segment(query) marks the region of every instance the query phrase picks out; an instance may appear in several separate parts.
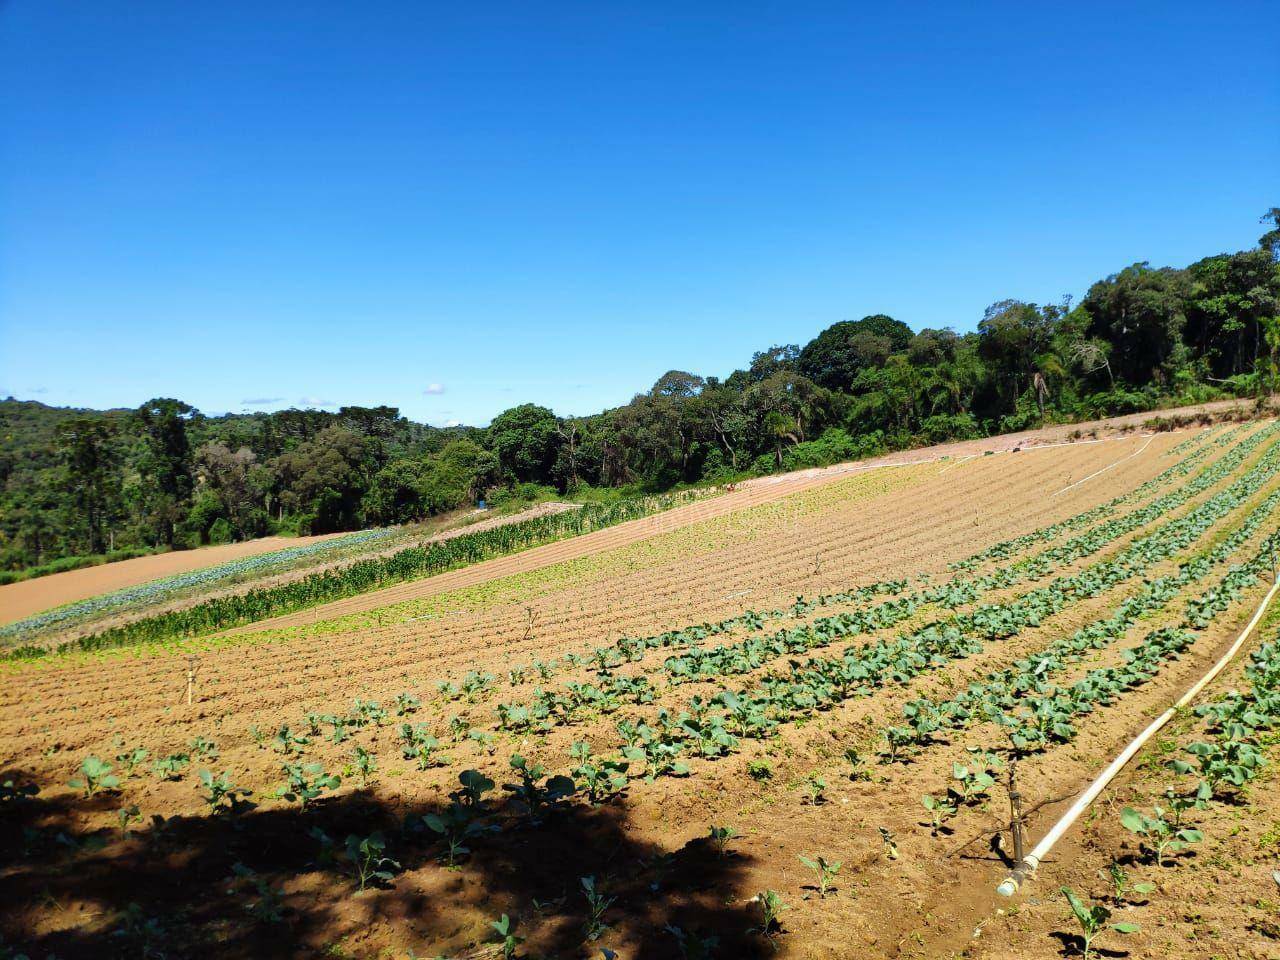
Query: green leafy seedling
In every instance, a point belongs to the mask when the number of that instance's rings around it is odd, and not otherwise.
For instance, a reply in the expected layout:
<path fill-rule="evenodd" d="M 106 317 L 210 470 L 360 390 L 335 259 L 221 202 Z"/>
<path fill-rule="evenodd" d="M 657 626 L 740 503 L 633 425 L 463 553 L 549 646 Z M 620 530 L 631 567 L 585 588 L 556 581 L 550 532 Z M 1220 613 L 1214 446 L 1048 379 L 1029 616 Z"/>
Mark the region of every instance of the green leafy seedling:
<path fill-rule="evenodd" d="M 825 899 L 828 893 L 834 889 L 834 881 L 842 865 L 840 861 L 830 861 L 822 856 L 811 858 L 801 855 L 797 859 L 815 875 L 815 885 L 818 891 L 820 899 Z"/>
<path fill-rule="evenodd" d="M 580 879 L 581 884 L 588 908 L 587 916 L 583 926 L 583 936 L 588 942 L 597 940 L 609 926 L 604 920 L 605 913 L 614 902 L 614 898 L 605 896 L 603 892 L 598 888 L 594 876 L 588 876 Z"/>
<path fill-rule="evenodd" d="M 491 921 L 491 926 L 497 934 L 503 960 L 510 960 L 515 957 L 517 949 L 524 939 L 514 933 L 514 923 L 505 912 L 498 921 Z"/>
<path fill-rule="evenodd" d="M 721 826 L 711 825 L 709 837 L 719 856 L 723 857 L 728 856 L 730 843 L 740 835 L 732 826 Z"/>
<path fill-rule="evenodd" d="M 393 871 L 400 869 L 400 863 L 386 856 L 386 844 L 384 836 L 381 832 L 376 831 L 369 836 L 362 838 L 355 835 L 349 835 L 346 840 L 344 853 L 357 882 L 358 891 L 362 892 L 373 882 L 390 883 L 393 878 Z"/>
<path fill-rule="evenodd" d="M 1147 841 L 1154 853 L 1157 865 L 1163 867 L 1167 853 L 1176 853 L 1184 849 L 1190 844 L 1200 842 L 1203 838 L 1202 832 L 1196 829 L 1179 827 L 1176 822 L 1171 822 L 1165 818 L 1163 808 L 1157 804 L 1153 806 L 1153 816 L 1148 817 L 1136 809 L 1127 807 L 1121 813 L 1121 823 L 1124 828 Z"/>
<path fill-rule="evenodd" d="M 119 787 L 119 779 L 112 774 L 113 766 L 97 757 L 91 755 L 84 760 L 79 768 L 78 776 L 67 783 L 70 787 L 83 790 L 85 797 L 91 797 L 103 790 L 113 790 Z"/>
<path fill-rule="evenodd" d="M 1060 889 L 1068 901 L 1071 912 L 1081 928 L 1083 941 L 1082 960 L 1089 960 L 1092 956 L 1092 947 L 1094 939 L 1107 928 L 1126 935 L 1139 932 L 1141 928 L 1136 924 L 1124 922 L 1107 925 L 1112 912 L 1102 904 L 1088 905 L 1077 897 L 1071 889 L 1065 886 Z"/>
<path fill-rule="evenodd" d="M 772 890 L 767 889 L 757 895 L 756 900 L 759 910 L 760 920 L 759 925 L 748 931 L 760 934 L 771 944 L 775 944 L 776 937 L 783 932 L 781 914 L 789 909 L 779 894 Z"/>

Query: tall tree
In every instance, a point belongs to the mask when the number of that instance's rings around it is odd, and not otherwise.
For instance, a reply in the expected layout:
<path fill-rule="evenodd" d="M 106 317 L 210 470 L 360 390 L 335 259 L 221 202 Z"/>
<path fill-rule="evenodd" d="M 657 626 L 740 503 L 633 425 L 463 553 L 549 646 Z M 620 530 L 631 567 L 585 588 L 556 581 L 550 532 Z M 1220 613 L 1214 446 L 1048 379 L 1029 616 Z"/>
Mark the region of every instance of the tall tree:
<path fill-rule="evenodd" d="M 504 411 L 494 418 L 488 430 L 490 444 L 497 455 L 502 470 L 518 482 L 550 483 L 557 453 L 559 423 L 554 413 L 548 408 L 529 403 Z"/>
<path fill-rule="evenodd" d="M 905 350 L 914 335 L 908 326 L 886 315 L 876 314 L 854 321 L 841 321 L 824 330 L 800 351 L 796 364 L 797 370 L 817 384 L 831 390 L 849 391 L 859 372 L 868 367 L 882 364 L 890 355 Z"/>
<path fill-rule="evenodd" d="M 103 553 L 108 545 L 107 525 L 115 517 L 120 501 L 120 457 L 113 443 L 116 431 L 112 424 L 99 418 L 77 417 L 60 425 L 56 433 L 58 447 L 66 473 L 67 488 L 71 494 L 72 524 L 84 530 L 86 552 L 92 554 Z"/>
<path fill-rule="evenodd" d="M 140 472 L 149 491 L 150 508 L 162 542 L 170 546 L 174 544 L 176 528 L 192 490 L 192 453 L 187 431 L 188 423 L 199 414 L 194 407 L 173 398 L 156 398 L 138 408 L 136 415 L 141 426 L 146 451 L 140 463 Z"/>

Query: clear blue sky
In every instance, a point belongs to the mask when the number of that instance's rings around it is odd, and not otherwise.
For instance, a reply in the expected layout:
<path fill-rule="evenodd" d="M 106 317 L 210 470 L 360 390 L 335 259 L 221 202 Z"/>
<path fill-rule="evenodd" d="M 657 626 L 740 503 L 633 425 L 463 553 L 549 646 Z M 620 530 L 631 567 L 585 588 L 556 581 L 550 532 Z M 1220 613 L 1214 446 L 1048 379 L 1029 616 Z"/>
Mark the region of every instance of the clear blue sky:
<path fill-rule="evenodd" d="M 884 311 L 912 325 L 972 329 L 988 302 L 1007 297 L 1052 301 L 1136 260 L 1175 265 L 1255 243 L 1261 211 L 1280 202 L 1280 14 L 1276 3 L 993 4 L 225 3 L 0 0 L 0 390 L 58 405 L 135 405 L 156 394 L 181 397 L 210 412 L 315 403 L 395 404 L 416 420 L 479 422 L 529 399 L 575 415 L 624 402 L 671 367 L 723 376 L 771 343 L 804 342 L 831 322 Z"/>

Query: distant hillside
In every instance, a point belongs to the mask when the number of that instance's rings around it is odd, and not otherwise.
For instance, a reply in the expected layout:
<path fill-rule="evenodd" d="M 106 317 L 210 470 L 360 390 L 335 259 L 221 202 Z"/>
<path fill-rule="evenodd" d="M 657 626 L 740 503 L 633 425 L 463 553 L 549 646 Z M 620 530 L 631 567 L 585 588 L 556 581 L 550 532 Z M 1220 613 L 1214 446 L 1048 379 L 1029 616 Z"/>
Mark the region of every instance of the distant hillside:
<path fill-rule="evenodd" d="M 207 416 L 177 399 L 157 398 L 134 410 L 65 410 L 12 399 L 0 401 L 0 569 L 18 570 L 75 556 L 239 540 L 274 532 L 319 533 L 406 522 L 477 500 L 537 499 L 552 494 L 600 498 L 847 460 L 889 450 L 1261 392 L 1274 385 L 1280 337 L 1280 207 L 1262 218 L 1272 227 L 1253 250 L 1211 256 L 1181 269 L 1134 264 L 1094 284 L 1080 303 L 1036 304 L 1004 299 L 988 308 L 972 333 L 913 328 L 883 314 L 833 324 L 804 345 L 771 346 L 723 379 L 673 369 L 626 405 L 584 418 L 563 418 L 541 406 L 526 403 L 503 412 L 486 428 L 434 428 L 409 421 L 391 406 Z"/>

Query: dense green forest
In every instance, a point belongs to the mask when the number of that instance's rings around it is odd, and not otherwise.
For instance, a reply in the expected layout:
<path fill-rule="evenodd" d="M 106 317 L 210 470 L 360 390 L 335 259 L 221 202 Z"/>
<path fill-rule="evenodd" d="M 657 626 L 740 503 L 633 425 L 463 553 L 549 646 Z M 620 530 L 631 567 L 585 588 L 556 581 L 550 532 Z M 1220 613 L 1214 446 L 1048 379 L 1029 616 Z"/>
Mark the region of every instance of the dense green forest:
<path fill-rule="evenodd" d="M 316 533 L 403 522 L 487 498 L 527 497 L 543 486 L 579 496 L 599 488 L 638 492 L 835 462 L 901 448 L 1222 397 L 1258 394 L 1272 387 L 1280 345 L 1280 207 L 1262 217 L 1269 228 L 1255 249 L 1208 257 L 1181 269 L 1134 264 L 1092 285 L 1081 301 L 1042 305 L 1006 299 L 989 306 L 973 333 L 919 329 L 882 314 L 836 323 L 804 345 L 771 346 L 724 379 L 672 370 L 624 406 L 590 416 L 566 418 L 529 403 L 500 413 L 487 428 L 434 428 L 409 421 L 391 407 L 206 416 L 177 399 L 155 398 L 135 410 L 97 411 L 57 408 L 11 398 L 0 403 L 0 568 L 73 565 L 71 558 L 246 539 L 271 532 Z"/>

